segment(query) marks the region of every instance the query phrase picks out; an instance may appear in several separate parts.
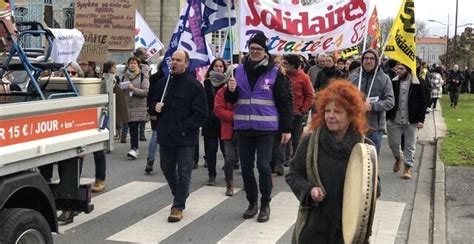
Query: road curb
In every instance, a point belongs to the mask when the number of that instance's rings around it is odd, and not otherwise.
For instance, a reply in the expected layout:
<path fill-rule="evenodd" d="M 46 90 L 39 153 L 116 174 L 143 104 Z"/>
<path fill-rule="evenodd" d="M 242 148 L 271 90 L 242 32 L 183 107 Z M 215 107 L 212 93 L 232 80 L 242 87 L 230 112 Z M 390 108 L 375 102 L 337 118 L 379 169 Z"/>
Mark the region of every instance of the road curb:
<path fill-rule="evenodd" d="M 438 145 L 436 145 L 435 150 L 435 167 L 434 188 L 433 192 L 434 196 L 433 211 L 433 244 L 442 244 L 446 243 L 447 239 L 446 213 L 445 184 L 445 167 L 443 162 L 441 161 L 439 151 Z M 437 139 L 436 144 L 441 143 Z"/>
<path fill-rule="evenodd" d="M 431 237 L 431 206 L 433 183 L 434 153 L 434 147 L 428 142 L 423 143 L 422 153 L 416 189 L 413 210 L 410 225 L 407 243 L 419 244 L 420 243 L 430 243 Z"/>

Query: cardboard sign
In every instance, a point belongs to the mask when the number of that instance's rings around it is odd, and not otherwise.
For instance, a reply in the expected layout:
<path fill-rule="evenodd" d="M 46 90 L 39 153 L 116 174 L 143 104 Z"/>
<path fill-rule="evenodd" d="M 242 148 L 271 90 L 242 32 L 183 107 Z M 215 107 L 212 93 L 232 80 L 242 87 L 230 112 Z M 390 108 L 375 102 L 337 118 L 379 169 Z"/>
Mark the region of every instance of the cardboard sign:
<path fill-rule="evenodd" d="M 56 113 L 18 118 L 7 120 L 0 120 L 0 146 L 4 146 L 42 139 L 90 129 L 98 128 L 98 114 L 96 108 L 90 108 L 88 109 L 78 110 Z"/>
<path fill-rule="evenodd" d="M 84 34 L 85 42 L 81 55 L 81 60 L 94 61 L 102 62 L 107 60 L 107 49 L 124 50 L 133 50 L 135 44 L 134 39 L 135 19 L 136 1 L 132 0 L 98 0 L 94 1 L 86 0 L 77 0 L 75 8 L 75 28 L 79 29 Z"/>

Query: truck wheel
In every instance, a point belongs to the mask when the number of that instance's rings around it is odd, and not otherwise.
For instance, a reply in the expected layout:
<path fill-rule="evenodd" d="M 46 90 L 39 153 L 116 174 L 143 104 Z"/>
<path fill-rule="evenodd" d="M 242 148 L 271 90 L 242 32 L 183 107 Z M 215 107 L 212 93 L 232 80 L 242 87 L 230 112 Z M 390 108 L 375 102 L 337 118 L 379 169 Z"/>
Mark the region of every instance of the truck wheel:
<path fill-rule="evenodd" d="M 47 222 L 43 216 L 37 211 L 29 209 L 15 208 L 13 209 L 6 209 L 0 210 L 0 243 L 12 243 L 21 244 L 25 243 L 44 244 L 53 244 L 51 231 Z"/>

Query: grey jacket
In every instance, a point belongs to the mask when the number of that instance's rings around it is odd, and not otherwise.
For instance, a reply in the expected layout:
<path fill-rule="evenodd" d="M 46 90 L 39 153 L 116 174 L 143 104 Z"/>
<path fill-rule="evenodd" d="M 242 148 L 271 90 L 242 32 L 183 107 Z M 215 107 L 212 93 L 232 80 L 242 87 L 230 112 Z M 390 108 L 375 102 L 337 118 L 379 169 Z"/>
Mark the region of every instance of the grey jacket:
<path fill-rule="evenodd" d="M 146 121 L 147 119 L 147 104 L 146 102 L 149 85 L 149 81 L 147 77 L 143 75 L 143 80 L 141 80 L 141 75 L 136 76 L 131 82 L 135 88 L 134 92 L 131 95 L 129 90 L 127 89 L 124 90 L 128 110 L 128 114 L 129 122 Z M 120 76 L 120 80 L 125 82 L 130 80 L 126 77 L 123 77 L 124 75 Z"/>
<path fill-rule="evenodd" d="M 384 73 L 381 69 L 378 69 L 375 78 L 373 86 L 369 96 L 371 101 L 372 110 L 367 113 L 368 119 L 368 123 L 370 128 L 376 130 L 384 130 L 386 125 L 386 112 L 393 108 L 394 104 L 394 94 L 392 85 L 389 76 Z M 367 93 L 369 90 L 371 82 L 373 78 L 373 74 L 370 74 L 363 69 L 362 73 L 362 77 L 360 90 L 367 98 Z M 358 86 L 360 68 L 347 78 L 356 86 Z"/>

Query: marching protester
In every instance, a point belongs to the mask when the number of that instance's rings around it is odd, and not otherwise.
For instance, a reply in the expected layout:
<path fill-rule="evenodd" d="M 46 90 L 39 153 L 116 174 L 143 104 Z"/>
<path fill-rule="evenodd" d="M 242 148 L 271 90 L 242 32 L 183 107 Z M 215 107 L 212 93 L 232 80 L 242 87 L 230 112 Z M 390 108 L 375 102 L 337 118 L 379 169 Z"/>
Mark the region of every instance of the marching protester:
<path fill-rule="evenodd" d="M 343 72 L 336 67 L 335 62 L 335 57 L 332 55 L 326 55 L 325 60 L 325 65 L 321 72 L 319 72 L 316 78 L 314 85 L 314 89 L 316 92 L 322 89 L 329 84 L 332 79 L 339 78 L 343 77 Z"/>
<path fill-rule="evenodd" d="M 220 58 L 216 58 L 211 64 L 205 75 L 204 86 L 206 93 L 206 98 L 209 112 L 205 123 L 201 130 L 204 138 L 204 148 L 206 157 L 208 173 L 208 177 L 207 185 L 211 186 L 215 185 L 217 172 L 216 171 L 217 155 L 218 147 L 220 147 L 222 154 L 225 155 L 225 151 L 222 140 L 220 139 L 221 125 L 219 118 L 216 115 L 214 109 L 214 102 L 217 91 L 224 86 L 228 77 L 224 74 L 227 70 L 227 66 L 224 60 Z"/>
<path fill-rule="evenodd" d="M 316 61 L 316 65 L 313 65 L 308 71 L 308 77 L 309 75 L 313 88 L 315 85 L 316 79 L 318 75 L 324 68 L 325 67 L 326 55 L 325 53 L 320 53 L 314 58 L 318 61 Z"/>
<path fill-rule="evenodd" d="M 362 68 L 349 76 L 349 80 L 357 87 L 359 83 L 359 72 L 362 72 L 362 77 L 359 89 L 365 95 L 365 106 L 367 111 L 368 123 L 371 130 L 368 135 L 368 136 L 374 143 L 376 147 L 378 156 L 379 155 L 382 142 L 382 137 L 386 124 L 386 112 L 393 108 L 394 104 L 394 100 L 393 89 L 390 78 L 379 68 L 375 74 L 376 68 L 378 65 L 379 56 L 377 51 L 373 49 L 367 49 L 362 55 Z"/>
<path fill-rule="evenodd" d="M 157 116 L 157 126 L 156 130 L 159 147 L 160 157 L 160 166 L 174 196 L 171 212 L 168 218 L 168 222 L 179 222 L 182 218 L 185 207 L 186 200 L 189 195 L 189 188 L 191 177 L 194 152 L 196 146 L 199 142 L 199 129 L 204 123 L 208 114 L 208 109 L 206 99 L 206 94 L 203 86 L 193 76 L 189 75 L 187 70 L 190 60 L 188 53 L 183 50 L 178 50 L 173 53 L 171 60 L 171 72 L 169 77 L 162 78 L 156 85 L 149 112 L 150 115 Z"/>
<path fill-rule="evenodd" d="M 215 97 L 214 108 L 214 112 L 216 116 L 220 119 L 221 125 L 221 129 L 220 134 L 224 147 L 224 170 L 226 185 L 226 196 L 234 196 L 234 190 L 233 171 L 236 165 L 238 166 L 239 161 L 238 146 L 238 137 L 234 130 L 233 126 L 234 122 L 234 105 L 224 100 L 224 94 L 227 87 L 225 86 L 218 90 Z"/>
<path fill-rule="evenodd" d="M 407 66 L 403 64 L 396 65 L 397 75 L 392 81 L 392 85 L 394 93 L 394 106 L 391 110 L 387 111 L 387 133 L 389 146 L 395 159 L 393 167 L 393 171 L 398 172 L 401 168 L 403 162 L 404 164 L 403 179 L 411 179 L 411 171 L 415 164 L 414 160 L 416 147 L 416 139 L 418 130 L 422 128 L 425 119 L 426 103 L 425 91 L 423 85 L 411 75 L 411 69 Z M 404 140 L 403 153 L 401 150 L 401 138 L 403 134 Z"/>
<path fill-rule="evenodd" d="M 342 232 L 342 214 L 343 194 L 346 169 L 353 147 L 358 143 L 363 141 L 368 128 L 365 114 L 366 110 L 362 96 L 355 86 L 344 80 L 335 80 L 324 89 L 320 91 L 316 99 L 317 110 L 310 124 L 311 134 L 302 138 L 300 145 L 290 165 L 290 171 L 286 176 L 286 181 L 299 201 L 300 205 L 297 222 L 294 229 L 292 243 L 344 243 Z"/>
<path fill-rule="evenodd" d="M 435 110 L 436 110 L 438 99 L 442 97 L 442 89 L 444 82 L 443 78 L 442 77 L 442 70 L 441 66 L 436 66 L 431 73 L 431 80 L 430 78 L 432 88 L 433 88 L 431 92 L 431 101 L 429 106 L 428 111 Z"/>
<path fill-rule="evenodd" d="M 314 102 L 314 91 L 308 76 L 304 72 L 298 61 L 298 56 L 293 54 L 283 55 L 283 67 L 285 68 L 287 76 L 291 82 L 293 95 L 293 116 L 292 133 L 291 138 L 293 150 L 293 154 L 295 153 L 298 146 L 303 129 L 303 119 L 305 114 L 308 114 L 310 109 Z"/>
<path fill-rule="evenodd" d="M 450 100 L 450 107 L 455 109 L 457 106 L 462 84 L 464 81 L 464 77 L 462 71 L 460 71 L 459 67 L 457 64 L 453 64 L 453 69 L 448 72 L 447 79 L 447 88 L 449 92 Z"/>
<path fill-rule="evenodd" d="M 156 129 L 157 117 L 153 115 L 149 115 L 152 132 L 148 147 L 148 153 L 146 165 L 145 170 L 146 173 L 152 173 L 153 169 L 157 147 L 157 136 Z M 163 74 L 160 68 L 160 65 L 163 60 L 163 56 L 160 56 L 157 62 L 158 71 L 152 75 L 151 74 L 149 88 L 147 96 L 147 105 L 148 111 L 151 106 L 151 102 L 153 98 L 155 87 L 159 80 L 163 79 Z"/>
<path fill-rule="evenodd" d="M 228 84 L 228 88 L 225 93 L 225 100 L 234 104 L 234 127 L 238 134 L 239 140 L 239 153 L 241 161 L 241 169 L 244 185 L 249 206 L 242 216 L 246 219 L 254 218 L 258 211 L 258 188 L 254 173 L 255 157 L 256 152 L 256 163 L 259 174 L 259 184 L 261 196 L 261 203 L 257 221 L 262 222 L 268 221 L 270 217 L 270 204 L 272 187 L 272 179 L 270 163 L 272 154 L 272 145 L 275 132 L 281 127 L 282 135 L 281 144 L 287 144 L 291 137 L 292 103 L 284 76 L 274 66 L 273 61 L 268 53 L 267 39 L 263 33 L 259 32 L 248 40 L 249 56 L 236 68 L 235 79 L 231 78 Z"/>
<path fill-rule="evenodd" d="M 120 81 L 122 89 L 124 89 L 126 95 L 128 115 L 128 125 L 130 132 L 130 150 L 126 156 L 133 160 L 137 159 L 139 154 L 139 123 L 147 120 L 147 107 L 146 100 L 149 87 L 149 80 L 141 71 L 139 58 L 132 56 L 127 60 L 127 68 L 124 74 L 121 75 Z"/>

